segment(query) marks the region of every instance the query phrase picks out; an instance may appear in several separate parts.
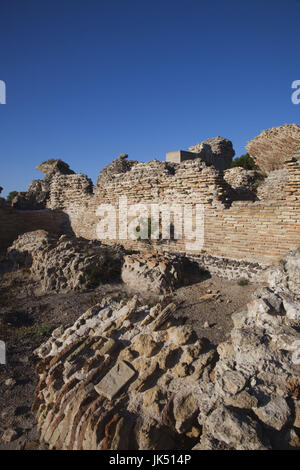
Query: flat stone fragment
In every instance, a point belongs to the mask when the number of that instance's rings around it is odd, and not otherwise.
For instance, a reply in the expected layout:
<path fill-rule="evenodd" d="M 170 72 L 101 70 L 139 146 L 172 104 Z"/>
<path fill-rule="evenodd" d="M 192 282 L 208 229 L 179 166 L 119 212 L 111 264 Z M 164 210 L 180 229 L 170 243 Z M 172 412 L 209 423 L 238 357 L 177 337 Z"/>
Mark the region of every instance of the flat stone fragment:
<path fill-rule="evenodd" d="M 123 361 L 116 364 L 102 379 L 95 387 L 96 392 L 100 395 L 104 396 L 110 400 L 112 400 L 118 393 L 129 381 L 135 374 L 135 371 L 131 368 Z"/>

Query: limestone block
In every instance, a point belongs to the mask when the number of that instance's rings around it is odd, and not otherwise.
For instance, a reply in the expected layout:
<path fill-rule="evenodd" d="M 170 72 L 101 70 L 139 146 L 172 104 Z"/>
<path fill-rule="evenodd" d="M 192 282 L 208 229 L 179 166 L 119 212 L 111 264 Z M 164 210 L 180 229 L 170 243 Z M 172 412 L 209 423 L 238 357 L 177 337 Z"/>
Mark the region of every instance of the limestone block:
<path fill-rule="evenodd" d="M 103 395 L 111 401 L 119 392 L 135 375 L 135 371 L 130 367 L 123 361 L 117 363 L 101 381 L 96 385 L 95 384 L 95 389 L 99 395 Z"/>

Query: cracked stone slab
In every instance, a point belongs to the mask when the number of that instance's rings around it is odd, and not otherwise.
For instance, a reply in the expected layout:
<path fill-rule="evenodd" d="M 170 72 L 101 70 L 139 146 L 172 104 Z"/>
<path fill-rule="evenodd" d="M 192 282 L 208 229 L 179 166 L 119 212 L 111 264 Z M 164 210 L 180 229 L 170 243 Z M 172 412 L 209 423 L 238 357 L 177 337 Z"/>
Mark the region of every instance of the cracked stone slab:
<path fill-rule="evenodd" d="M 95 387 L 96 392 L 100 395 L 104 396 L 110 400 L 112 400 L 118 393 L 131 379 L 135 375 L 135 371 L 130 367 L 123 361 L 116 364 L 102 379 Z"/>

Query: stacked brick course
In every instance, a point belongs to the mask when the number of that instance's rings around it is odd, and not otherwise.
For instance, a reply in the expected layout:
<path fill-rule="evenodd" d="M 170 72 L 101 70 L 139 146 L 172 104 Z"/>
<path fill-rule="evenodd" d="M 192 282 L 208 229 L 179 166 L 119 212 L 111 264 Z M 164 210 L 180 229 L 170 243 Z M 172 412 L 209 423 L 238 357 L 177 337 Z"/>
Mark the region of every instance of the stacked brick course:
<path fill-rule="evenodd" d="M 220 174 L 214 169 L 205 165 L 201 160 L 188 161 L 170 168 L 163 162 L 139 163 L 126 173 L 118 174 L 104 187 L 97 186 L 94 191 L 94 195 L 86 193 L 84 189 L 86 178 L 82 175 L 75 175 L 78 179 L 76 186 L 70 179 L 75 177 L 60 176 L 53 180 L 51 188 L 51 209 L 62 208 L 69 216 L 72 229 L 77 235 L 92 239 L 97 238 L 96 227 L 100 219 L 96 214 L 98 204 L 110 204 L 114 206 L 118 216 L 119 197 L 127 196 L 128 204 L 145 203 L 149 208 L 152 203 L 185 204 L 203 204 L 205 209 L 204 245 L 202 252 L 191 252 L 186 254 L 202 262 L 220 275 L 221 264 L 229 277 L 239 277 L 247 271 L 246 265 L 242 273 L 235 261 L 244 261 L 251 264 L 250 269 L 250 277 L 256 277 L 258 270 L 257 266 L 265 266 L 278 261 L 291 249 L 296 248 L 300 243 L 300 224 L 299 217 L 300 195 L 300 161 L 295 159 L 285 163 L 288 175 L 284 190 L 285 200 L 245 201 L 235 201 L 230 204 L 228 189 L 228 185 Z M 154 247 L 171 252 L 187 253 L 184 239 L 157 244 L 153 243 Z M 129 248 L 143 248 L 146 244 L 133 240 L 119 240 Z M 230 261 L 224 264 L 224 259 Z"/>
<path fill-rule="evenodd" d="M 253 157 L 257 164 L 263 171 L 268 172 L 277 169 L 282 168 L 285 159 L 292 156 L 299 146 L 300 138 L 300 126 L 293 124 L 285 124 L 284 126 L 276 127 L 262 131 L 260 135 L 256 137 L 247 144 L 246 148 L 249 154 Z"/>
<path fill-rule="evenodd" d="M 119 211 L 119 199 L 126 196 L 128 206 L 142 202 L 149 209 L 154 204 L 191 205 L 194 209 L 198 203 L 204 205 L 204 243 L 201 249 L 189 250 L 184 239 L 158 241 L 153 240 L 151 246 L 162 251 L 184 254 L 198 260 L 212 271 L 233 278 L 243 275 L 252 278 L 259 276 L 260 268 L 278 262 L 289 250 L 298 247 L 300 243 L 300 157 L 299 152 L 291 156 L 299 126 L 283 126 L 281 135 L 282 141 L 279 146 L 280 132 L 272 130 L 263 133 L 268 144 L 273 150 L 273 136 L 281 150 L 285 144 L 285 161 L 280 163 L 286 176 L 280 183 L 280 191 L 272 197 L 261 192 L 263 199 L 254 201 L 240 200 L 232 194 L 235 190 L 213 166 L 209 166 L 199 158 L 177 164 L 165 162 L 153 161 L 145 163 L 130 162 L 118 173 L 115 166 L 109 177 L 104 180 L 100 178 L 98 184 L 93 188 L 91 180 L 83 174 L 57 175 L 51 179 L 48 210 L 19 212 L 2 207 L 3 220 L 1 228 L 0 240 L 4 245 L 12 241 L 18 234 L 40 228 L 50 231 L 60 232 L 63 226 L 76 235 L 89 239 L 98 239 L 97 226 L 101 218 L 97 211 L 99 205 L 111 205 L 115 210 L 107 220 L 111 237 L 107 242 L 119 242 L 129 249 L 149 249 L 149 244 L 132 239 L 127 240 L 119 236 L 119 226 L 113 222 Z M 293 132 L 293 144 L 286 145 L 286 135 Z"/>

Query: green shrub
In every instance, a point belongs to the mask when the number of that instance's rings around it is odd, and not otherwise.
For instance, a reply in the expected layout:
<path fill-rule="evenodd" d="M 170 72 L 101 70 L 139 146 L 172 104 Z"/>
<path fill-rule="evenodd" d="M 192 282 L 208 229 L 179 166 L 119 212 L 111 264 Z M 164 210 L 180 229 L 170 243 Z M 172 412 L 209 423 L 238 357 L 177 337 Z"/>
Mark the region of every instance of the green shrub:
<path fill-rule="evenodd" d="M 258 171 L 260 169 L 259 168 L 255 163 L 252 157 L 247 153 L 233 160 L 231 164 L 231 168 L 240 167 L 244 168 L 246 170 L 254 170 Z"/>
<path fill-rule="evenodd" d="M 6 200 L 9 202 L 13 202 L 11 201 L 13 200 L 16 195 L 17 197 L 18 192 L 16 191 L 11 191 L 8 195 Z"/>

